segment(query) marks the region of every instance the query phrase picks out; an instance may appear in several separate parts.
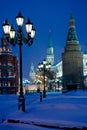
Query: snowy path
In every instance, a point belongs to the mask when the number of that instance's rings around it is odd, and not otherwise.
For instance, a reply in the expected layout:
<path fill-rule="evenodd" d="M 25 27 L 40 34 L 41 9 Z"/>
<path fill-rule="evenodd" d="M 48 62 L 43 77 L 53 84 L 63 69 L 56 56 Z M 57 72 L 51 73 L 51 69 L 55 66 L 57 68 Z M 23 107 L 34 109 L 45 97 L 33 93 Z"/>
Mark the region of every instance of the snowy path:
<path fill-rule="evenodd" d="M 2 118 L 7 120 L 11 119 L 15 120 L 19 120 L 20 123 L 10 123 L 6 122 L 0 124 L 0 130 L 2 126 L 3 127 L 7 127 L 8 126 L 10 130 L 10 127 L 12 127 L 12 124 L 14 124 L 13 127 L 23 127 L 27 126 L 31 127 L 32 126 L 32 129 L 29 130 L 39 130 L 50 129 L 45 127 L 60 127 L 60 128 L 67 127 L 71 128 L 76 127 L 78 128 L 87 127 L 87 95 L 87 91 L 80 91 L 78 92 L 72 92 L 65 94 L 52 93 L 48 93 L 46 98 L 43 98 L 42 102 L 39 101 L 39 94 L 30 95 L 26 95 L 25 97 L 26 101 L 26 111 L 25 113 L 17 110 L 18 105 L 17 96 L 15 95 L 0 95 L 0 105 L 1 103 L 0 110 L 0 118 L 2 121 Z M 40 126 L 44 126 L 44 127 L 40 127 Z M 16 128 L 13 129 L 17 130 Z M 33 129 L 34 126 L 35 129 Z"/>

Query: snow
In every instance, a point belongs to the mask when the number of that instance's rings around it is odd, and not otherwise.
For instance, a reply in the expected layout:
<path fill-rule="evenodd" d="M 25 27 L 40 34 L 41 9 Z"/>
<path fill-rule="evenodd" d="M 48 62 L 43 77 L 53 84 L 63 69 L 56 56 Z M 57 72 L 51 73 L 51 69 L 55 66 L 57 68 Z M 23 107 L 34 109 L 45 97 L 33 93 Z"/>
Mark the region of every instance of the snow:
<path fill-rule="evenodd" d="M 16 95 L 0 95 L 0 130 L 20 130 L 18 129 L 25 130 L 48 130 L 55 130 L 53 129 L 57 128 L 57 130 L 61 128 L 72 128 L 76 127 L 76 128 L 80 129 L 84 127 L 87 127 L 87 90 L 79 90 L 77 91 L 71 91 L 67 93 L 51 92 L 47 93 L 46 98 L 43 98 L 41 103 L 40 101 L 40 97 L 39 93 L 33 94 L 25 95 L 26 102 L 25 103 L 26 111 L 24 112 L 18 110 L 18 96 Z M 11 120 L 9 121 L 15 120 L 15 123 L 11 122 L 8 121 Z"/>

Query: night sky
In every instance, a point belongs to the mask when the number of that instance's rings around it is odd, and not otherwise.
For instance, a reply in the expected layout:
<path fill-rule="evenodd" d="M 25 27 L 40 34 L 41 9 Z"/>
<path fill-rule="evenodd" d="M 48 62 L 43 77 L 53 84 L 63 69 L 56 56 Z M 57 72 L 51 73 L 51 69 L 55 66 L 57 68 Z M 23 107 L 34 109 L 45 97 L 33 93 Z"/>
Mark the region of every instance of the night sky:
<path fill-rule="evenodd" d="M 18 14 L 19 10 L 21 12 L 25 19 L 25 23 L 27 20 L 27 18 L 30 18 L 36 30 L 36 33 L 34 42 L 32 46 L 30 47 L 29 47 L 24 44 L 23 47 L 23 77 L 29 79 L 29 74 L 31 63 L 33 63 L 36 69 L 37 66 L 39 62 L 41 62 L 46 56 L 48 41 L 49 29 L 51 30 L 51 34 L 53 43 L 55 60 L 55 63 L 58 63 L 61 59 L 61 54 L 64 50 L 64 47 L 66 43 L 66 40 L 68 31 L 68 27 L 69 23 L 70 14 L 72 11 L 75 19 L 76 30 L 82 51 L 87 52 L 87 0 L 0 0 L 0 37 L 4 36 L 3 35 L 3 32 L 2 25 L 5 19 L 7 18 L 9 22 L 9 23 L 13 25 L 16 30 L 17 28 L 15 18 Z M 11 46 L 13 51 L 13 54 L 18 56 L 19 54 L 18 46 L 14 47 Z M 26 36 L 25 27 L 24 29 L 25 34 Z"/>

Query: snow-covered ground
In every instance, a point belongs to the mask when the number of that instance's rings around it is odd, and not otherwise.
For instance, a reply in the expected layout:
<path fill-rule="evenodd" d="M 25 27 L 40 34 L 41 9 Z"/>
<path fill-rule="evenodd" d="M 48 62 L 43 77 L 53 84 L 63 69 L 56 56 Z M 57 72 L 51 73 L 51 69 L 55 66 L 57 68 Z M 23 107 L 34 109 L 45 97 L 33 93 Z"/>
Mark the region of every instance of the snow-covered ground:
<path fill-rule="evenodd" d="M 19 129 L 23 130 L 27 129 L 25 130 L 49 130 L 57 128 L 57 130 L 61 128 L 71 128 L 76 127 L 80 129 L 80 128 L 87 127 L 87 90 L 83 91 L 84 90 L 80 90 L 76 91 L 73 91 L 63 94 L 56 92 L 51 93 L 47 93 L 47 95 L 45 99 L 44 97 L 41 103 L 40 101 L 39 94 L 33 94 L 25 95 L 26 102 L 25 107 L 26 105 L 26 112 L 18 111 L 18 96 L 16 95 L 0 95 L 0 130 L 19 130 Z M 8 120 L 11 120 L 9 119 L 17 121 L 15 122 L 17 123 L 9 123 Z M 2 120 L 5 119 L 5 120 L 3 123 Z"/>

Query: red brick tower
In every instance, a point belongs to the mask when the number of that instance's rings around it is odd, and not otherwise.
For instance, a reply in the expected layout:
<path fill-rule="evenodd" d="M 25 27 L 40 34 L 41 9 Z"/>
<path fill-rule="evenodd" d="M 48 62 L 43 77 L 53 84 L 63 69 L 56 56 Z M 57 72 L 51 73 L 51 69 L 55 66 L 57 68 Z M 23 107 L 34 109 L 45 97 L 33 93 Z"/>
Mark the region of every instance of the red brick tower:
<path fill-rule="evenodd" d="M 73 88 L 69 88 L 69 87 L 71 87 L 73 85 L 77 87 L 78 89 L 79 87 L 82 88 L 83 86 L 83 52 L 82 54 L 81 50 L 77 36 L 75 26 L 75 21 L 73 16 L 71 15 L 69 23 L 69 27 L 68 34 L 66 42 L 66 45 L 64 49 L 64 53 L 62 54 L 63 68 L 63 87 L 66 91 L 67 87 L 68 87 L 68 88 L 68 89 L 72 89 Z"/>
<path fill-rule="evenodd" d="M 13 56 L 11 49 L 9 46 L 9 45 L 8 41 L 4 38 L 3 37 L 1 41 L 0 54 L 0 93 L 3 94 L 7 94 L 5 93 L 12 94 L 16 94 L 18 90 L 18 60 L 16 56 Z"/>

